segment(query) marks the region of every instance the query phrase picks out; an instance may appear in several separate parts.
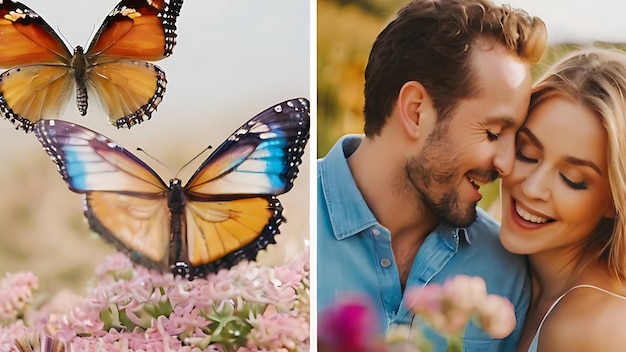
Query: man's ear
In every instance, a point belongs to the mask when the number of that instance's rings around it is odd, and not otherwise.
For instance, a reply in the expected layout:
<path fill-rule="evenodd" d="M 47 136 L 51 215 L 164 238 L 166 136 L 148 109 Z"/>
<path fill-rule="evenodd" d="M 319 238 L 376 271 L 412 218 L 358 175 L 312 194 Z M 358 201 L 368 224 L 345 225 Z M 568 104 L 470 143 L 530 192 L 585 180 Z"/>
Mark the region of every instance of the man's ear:
<path fill-rule="evenodd" d="M 431 99 L 423 85 L 416 81 L 409 81 L 404 84 L 400 90 L 397 101 L 397 116 L 402 127 L 411 138 L 418 138 L 424 124 L 424 119 L 432 118 L 433 111 L 434 111 Z M 433 124 L 429 120 L 426 125 Z"/>

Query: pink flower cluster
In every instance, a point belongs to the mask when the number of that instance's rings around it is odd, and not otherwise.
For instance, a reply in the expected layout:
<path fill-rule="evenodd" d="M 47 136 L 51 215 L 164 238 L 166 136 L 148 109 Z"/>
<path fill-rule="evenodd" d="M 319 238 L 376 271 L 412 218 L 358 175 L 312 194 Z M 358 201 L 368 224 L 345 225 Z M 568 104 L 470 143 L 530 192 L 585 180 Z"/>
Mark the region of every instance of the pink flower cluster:
<path fill-rule="evenodd" d="M 7 273 L 5 277 L 0 282 L 0 323 L 6 323 L 11 322 L 24 315 L 28 307 L 33 301 L 33 290 L 38 289 L 38 278 L 30 272 L 20 272 L 13 274 Z"/>
<path fill-rule="evenodd" d="M 168 274 L 161 274 L 133 264 L 125 255 L 120 253 L 109 257 L 96 269 L 96 283 L 89 294 L 65 313 L 40 316 L 31 327 L 22 319 L 0 328 L 0 350 L 18 351 L 16 343 L 35 345 L 45 335 L 65 345 L 68 351 L 215 351 L 219 352 L 238 351 L 309 351 L 309 255 L 305 252 L 286 266 L 272 268 L 262 266 L 254 262 L 243 262 L 228 270 L 222 270 L 203 279 L 188 280 Z M 0 302 L 16 293 L 0 291 Z"/>
<path fill-rule="evenodd" d="M 493 338 L 503 338 L 509 335 L 515 327 L 516 323 L 514 308 L 511 302 L 507 299 L 497 295 L 487 294 L 486 284 L 482 278 L 459 275 L 446 281 L 442 285 L 434 283 L 421 287 L 408 288 L 405 294 L 405 301 L 411 310 L 415 313 L 422 316 L 433 328 L 447 336 L 459 336 L 463 334 L 466 325 L 472 319 Z"/>
<path fill-rule="evenodd" d="M 462 338 L 465 328 L 472 320 L 494 338 L 502 338 L 508 336 L 514 329 L 516 322 L 513 305 L 505 298 L 497 295 L 487 294 L 486 285 L 482 278 L 458 275 L 442 284 L 434 283 L 419 287 L 407 288 L 404 301 L 412 312 L 420 316 L 436 331 L 448 340 L 448 351 L 462 351 Z M 321 313 L 318 330 L 318 344 L 323 352 L 355 351 L 378 352 L 417 352 L 431 350 L 432 346 L 420 329 L 414 331 L 407 325 L 396 325 L 390 328 L 386 337 L 377 336 L 376 331 L 378 324 L 370 303 L 365 297 L 348 295 Z"/>

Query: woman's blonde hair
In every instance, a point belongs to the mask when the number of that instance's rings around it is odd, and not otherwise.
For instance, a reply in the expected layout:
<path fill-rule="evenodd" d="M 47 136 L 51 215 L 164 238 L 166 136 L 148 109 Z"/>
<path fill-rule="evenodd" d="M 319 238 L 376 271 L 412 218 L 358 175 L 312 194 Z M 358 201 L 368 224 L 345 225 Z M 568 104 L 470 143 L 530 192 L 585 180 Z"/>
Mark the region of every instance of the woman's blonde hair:
<path fill-rule="evenodd" d="M 530 111 L 547 98 L 555 96 L 563 96 L 573 99 L 594 110 L 606 130 L 608 139 L 607 151 L 609 180 L 616 214 L 614 219 L 603 219 L 588 240 L 584 257 L 598 258 L 604 261 L 610 270 L 622 283 L 626 281 L 626 201 L 626 53 L 613 48 L 592 47 L 577 50 L 567 55 L 554 65 L 540 78 L 533 91 L 531 98 Z"/>

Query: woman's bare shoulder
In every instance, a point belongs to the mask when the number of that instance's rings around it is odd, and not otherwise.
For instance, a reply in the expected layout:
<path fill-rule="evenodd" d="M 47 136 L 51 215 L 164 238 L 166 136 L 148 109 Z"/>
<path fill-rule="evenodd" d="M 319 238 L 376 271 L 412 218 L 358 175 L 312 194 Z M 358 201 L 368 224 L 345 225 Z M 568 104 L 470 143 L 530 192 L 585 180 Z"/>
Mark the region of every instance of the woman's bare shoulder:
<path fill-rule="evenodd" d="M 569 292 L 556 306 L 546 319 L 540 333 L 539 340 L 539 351 L 567 351 L 571 352 L 582 351 L 615 351 L 623 349 L 626 344 L 626 336 L 623 332 L 626 325 L 626 297 L 620 298 L 590 287 L 580 287 Z"/>

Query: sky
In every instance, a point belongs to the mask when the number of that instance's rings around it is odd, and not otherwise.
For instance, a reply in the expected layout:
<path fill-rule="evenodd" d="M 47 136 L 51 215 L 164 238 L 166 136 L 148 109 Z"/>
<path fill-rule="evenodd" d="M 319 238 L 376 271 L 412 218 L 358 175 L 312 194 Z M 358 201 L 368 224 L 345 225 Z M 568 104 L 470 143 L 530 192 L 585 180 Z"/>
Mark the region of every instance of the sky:
<path fill-rule="evenodd" d="M 626 23 L 624 19 L 626 14 L 626 3 L 622 0 L 510 0 L 503 1 L 497 0 L 495 2 L 509 4 L 514 7 L 521 7 L 533 15 L 542 18 L 546 24 L 550 43 L 584 43 L 595 41 L 626 43 Z"/>

